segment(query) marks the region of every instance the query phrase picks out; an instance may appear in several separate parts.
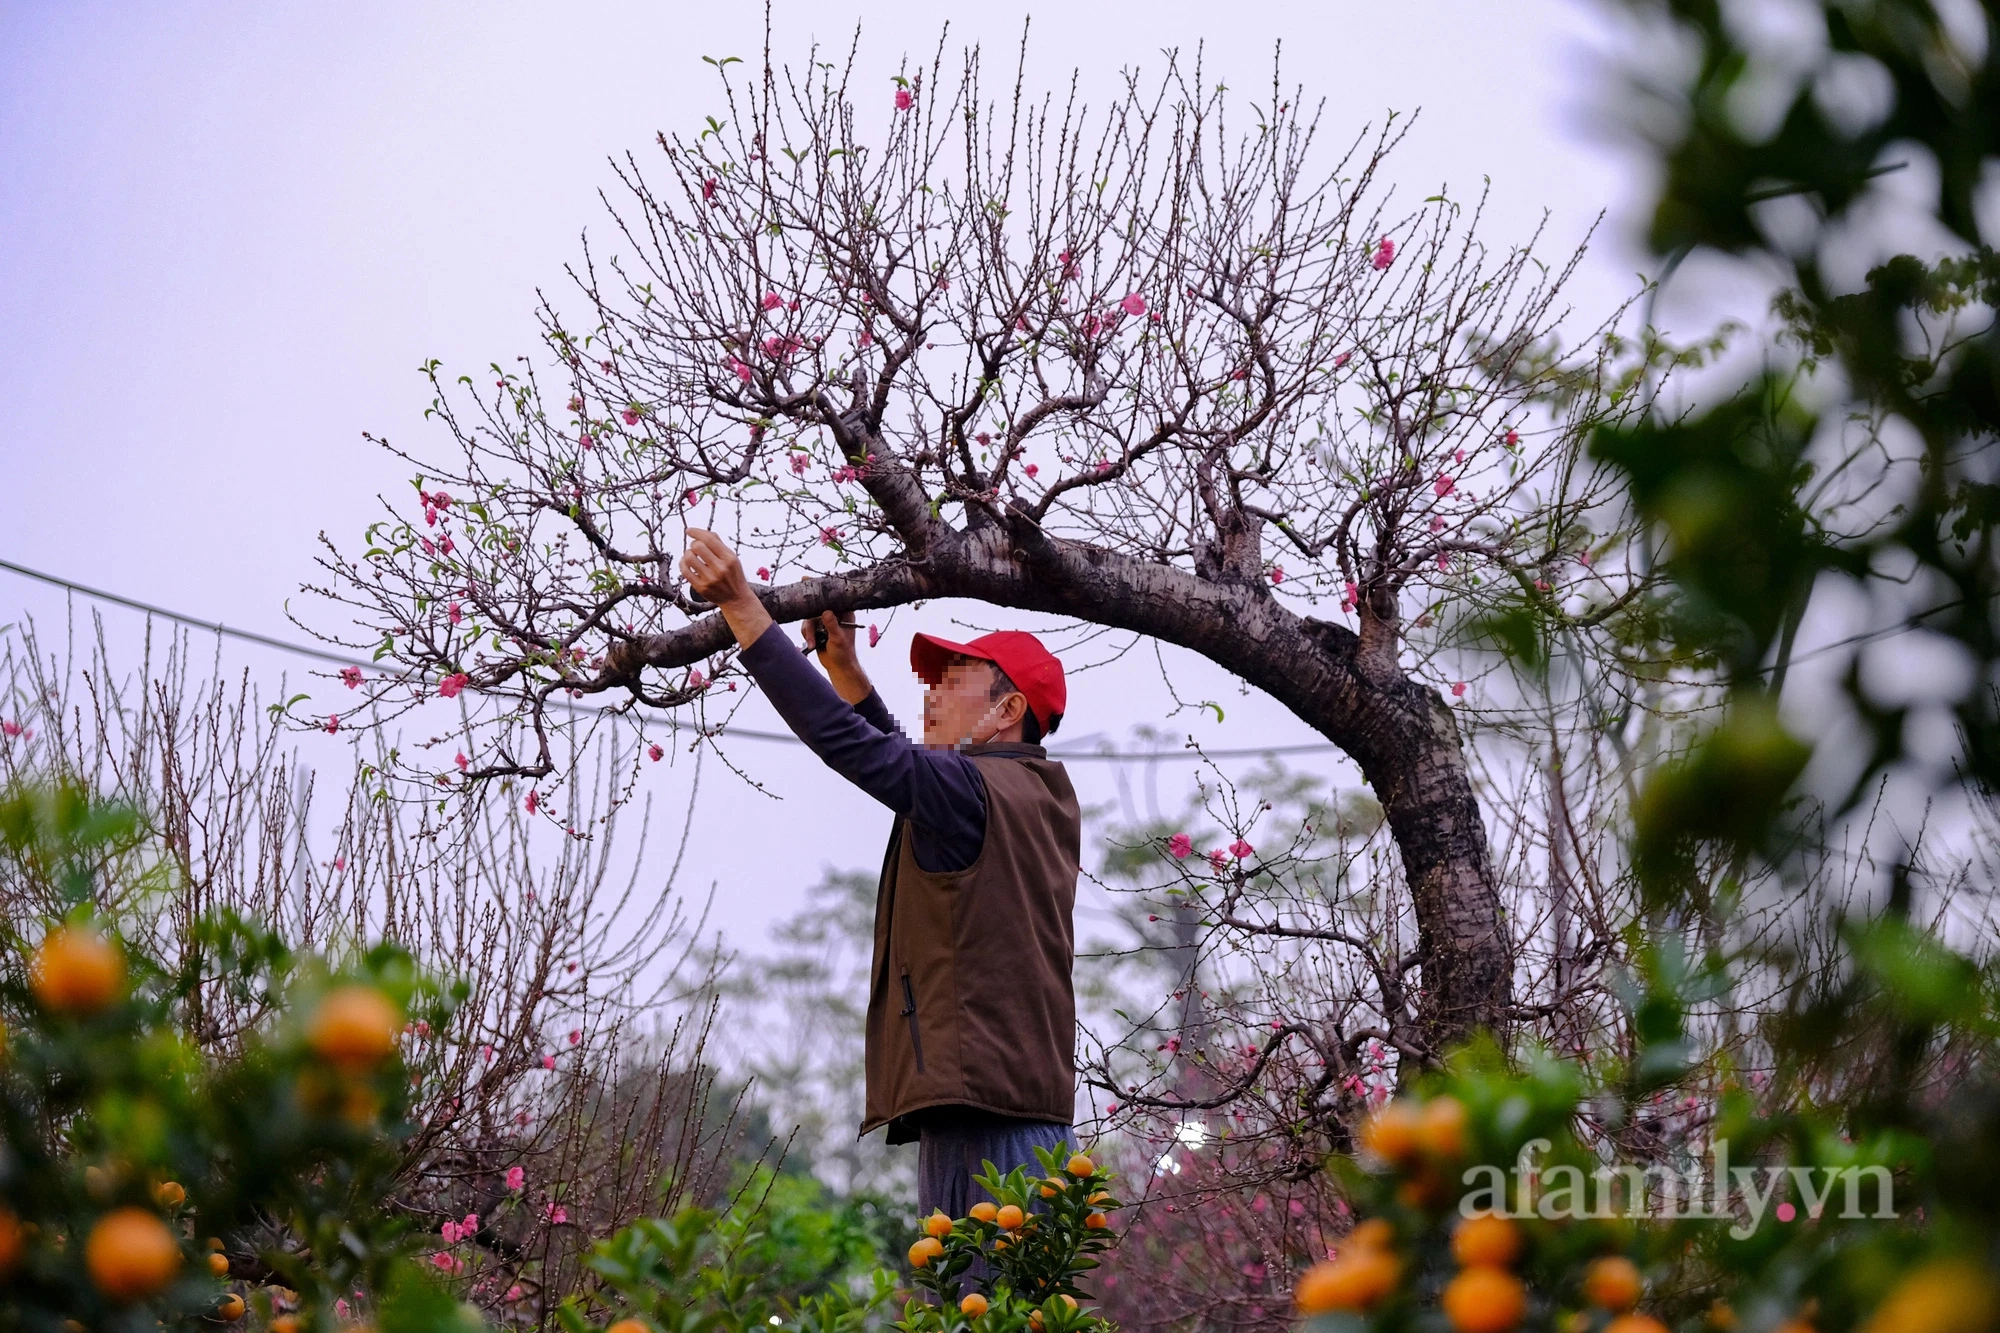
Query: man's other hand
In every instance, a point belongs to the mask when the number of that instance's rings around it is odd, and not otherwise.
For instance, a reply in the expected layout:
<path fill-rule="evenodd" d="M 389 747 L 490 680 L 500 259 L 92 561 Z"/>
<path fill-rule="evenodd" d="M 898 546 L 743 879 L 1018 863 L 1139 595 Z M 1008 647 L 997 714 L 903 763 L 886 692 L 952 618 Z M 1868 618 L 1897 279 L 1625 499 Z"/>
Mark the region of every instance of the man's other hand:
<path fill-rule="evenodd" d="M 822 662 L 830 671 L 838 667 L 853 667 L 857 665 L 855 645 L 855 622 L 841 620 L 836 612 L 822 611 L 816 619 L 809 618 L 801 623 L 803 648 L 810 651 L 817 647 L 816 626 L 825 630 L 826 646 L 822 654 Z"/>
<path fill-rule="evenodd" d="M 829 610 L 801 623 L 803 646 L 810 652 L 817 643 L 816 627 L 825 629 L 827 644 L 819 659 L 836 691 L 849 704 L 858 704 L 868 696 L 873 686 L 859 662 L 855 646 L 855 623 L 841 619 L 837 613 Z"/>

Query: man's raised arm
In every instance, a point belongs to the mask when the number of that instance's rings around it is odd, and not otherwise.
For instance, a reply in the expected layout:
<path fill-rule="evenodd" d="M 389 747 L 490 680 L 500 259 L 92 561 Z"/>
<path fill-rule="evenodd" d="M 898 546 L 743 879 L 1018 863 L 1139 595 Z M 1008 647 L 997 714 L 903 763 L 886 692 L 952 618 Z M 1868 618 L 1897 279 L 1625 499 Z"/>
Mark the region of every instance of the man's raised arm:
<path fill-rule="evenodd" d="M 829 629 L 829 653 L 835 653 L 835 635 L 844 639 L 833 684 L 814 669 L 769 616 L 750 588 L 735 554 L 712 533 L 690 528 L 690 546 L 681 567 L 695 591 L 717 606 L 739 641 L 742 660 L 786 723 L 827 765 L 898 814 L 906 815 L 923 831 L 920 862 L 938 861 L 929 869 L 957 869 L 972 864 L 983 842 L 986 822 L 986 787 L 970 757 L 951 750 L 933 750 L 915 743 L 897 727 L 854 658 L 851 630 L 837 624 Z M 843 696 L 860 691 L 858 702 Z"/>

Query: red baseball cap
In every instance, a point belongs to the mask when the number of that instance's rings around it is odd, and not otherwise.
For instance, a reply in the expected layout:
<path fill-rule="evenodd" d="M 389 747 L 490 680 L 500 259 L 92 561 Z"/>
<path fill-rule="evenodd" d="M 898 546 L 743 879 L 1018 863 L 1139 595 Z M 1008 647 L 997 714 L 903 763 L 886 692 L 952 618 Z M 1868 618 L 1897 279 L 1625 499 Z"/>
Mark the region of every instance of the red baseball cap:
<path fill-rule="evenodd" d="M 1053 733 L 1062 718 L 1066 704 L 1066 688 L 1062 664 L 1032 634 L 1021 631 L 999 631 L 984 635 L 964 644 L 921 633 L 913 635 L 911 654 L 912 667 L 927 684 L 937 685 L 953 655 L 994 662 L 1013 681 L 1045 734 Z"/>

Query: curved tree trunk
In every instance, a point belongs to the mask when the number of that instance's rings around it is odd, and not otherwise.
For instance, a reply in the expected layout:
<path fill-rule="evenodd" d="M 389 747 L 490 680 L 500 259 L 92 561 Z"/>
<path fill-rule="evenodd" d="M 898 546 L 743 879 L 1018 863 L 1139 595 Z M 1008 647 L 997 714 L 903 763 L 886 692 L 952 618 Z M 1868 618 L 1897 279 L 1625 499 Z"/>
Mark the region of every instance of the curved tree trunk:
<path fill-rule="evenodd" d="M 832 610 L 880 609 L 927 598 L 964 597 L 1136 631 L 1198 652 L 1273 696 L 1356 761 L 1381 803 L 1411 886 L 1418 927 L 1421 977 L 1411 1036 L 1434 1056 L 1479 1028 L 1504 1023 L 1511 995 L 1511 959 L 1484 831 L 1452 712 L 1441 697 L 1404 675 L 1398 661 L 1393 588 L 1373 588 L 1363 601 L 1360 633 L 1287 610 L 1268 593 L 1252 554 L 1231 552 L 1204 575 L 1045 535 L 1026 510 L 1013 510 L 1005 527 L 989 521 L 958 530 L 932 517 L 922 495 L 898 494 L 895 477 L 878 473 L 869 485 L 905 539 L 910 556 L 850 574 L 770 589 L 765 605 L 781 623 Z M 647 642 L 644 665 L 676 666 L 725 649 L 732 639 L 717 615 Z"/>

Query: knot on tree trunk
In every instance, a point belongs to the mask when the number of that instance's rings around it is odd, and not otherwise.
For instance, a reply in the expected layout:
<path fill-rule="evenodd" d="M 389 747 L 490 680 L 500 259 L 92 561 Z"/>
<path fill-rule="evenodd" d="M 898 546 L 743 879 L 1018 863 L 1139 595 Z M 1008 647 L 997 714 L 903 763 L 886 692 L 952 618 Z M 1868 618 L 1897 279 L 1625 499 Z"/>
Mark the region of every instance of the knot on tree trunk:
<path fill-rule="evenodd" d="M 1268 596 L 1261 566 L 1261 518 L 1233 506 L 1221 511 L 1213 535 L 1197 542 L 1194 551 L 1195 572 L 1199 577 L 1213 581 L 1255 589 L 1260 595 Z"/>

